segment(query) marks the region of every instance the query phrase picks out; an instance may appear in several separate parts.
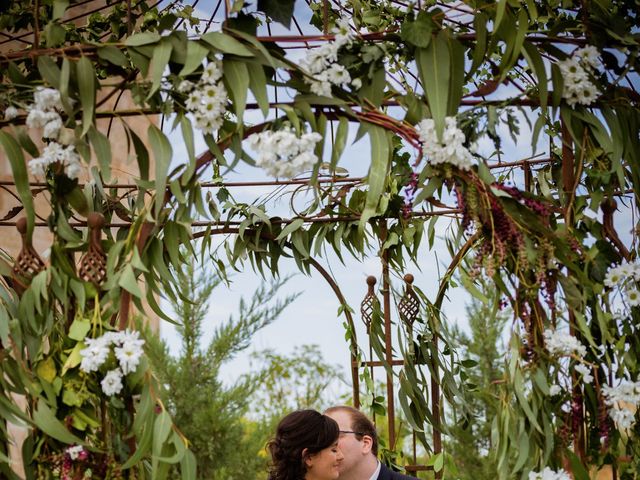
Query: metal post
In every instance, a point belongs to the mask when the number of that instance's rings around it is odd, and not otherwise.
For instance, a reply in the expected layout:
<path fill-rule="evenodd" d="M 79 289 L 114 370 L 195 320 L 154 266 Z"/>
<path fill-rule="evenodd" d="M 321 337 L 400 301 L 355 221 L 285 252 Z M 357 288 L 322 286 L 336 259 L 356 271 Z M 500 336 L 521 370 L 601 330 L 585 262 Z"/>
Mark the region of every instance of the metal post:
<path fill-rule="evenodd" d="M 383 289 L 382 287 L 385 336 L 385 359 L 388 364 L 387 381 L 387 417 L 388 423 L 390 448 L 394 450 L 396 441 L 395 430 L 395 417 L 394 394 L 392 365 L 393 359 L 392 346 L 390 286 L 388 256 L 388 251 L 384 248 L 381 255 L 382 263 L 382 271 Z M 386 220 L 382 220 L 380 225 L 381 235 L 380 235 L 382 244 L 385 243 L 387 236 L 387 227 Z"/>

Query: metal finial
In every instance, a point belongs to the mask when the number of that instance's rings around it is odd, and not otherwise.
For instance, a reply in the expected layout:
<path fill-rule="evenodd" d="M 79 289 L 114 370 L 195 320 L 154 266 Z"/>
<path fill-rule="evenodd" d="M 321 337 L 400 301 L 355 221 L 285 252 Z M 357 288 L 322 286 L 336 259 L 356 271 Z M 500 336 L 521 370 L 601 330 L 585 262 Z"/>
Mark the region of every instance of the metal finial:
<path fill-rule="evenodd" d="M 361 304 L 361 316 L 364 323 L 367 329 L 367 332 L 369 332 L 373 316 L 374 311 L 379 307 L 379 301 L 376 296 L 374 288 L 376 283 L 376 278 L 373 276 L 368 276 L 366 280 L 368 287 L 368 291 L 363 300 Z"/>
<path fill-rule="evenodd" d="M 105 219 L 103 215 L 96 212 L 91 212 L 87 218 L 87 224 L 90 230 L 89 239 L 89 246 L 87 251 L 80 260 L 78 276 L 83 280 L 92 283 L 97 286 L 103 283 L 106 278 L 106 256 L 101 245 L 101 229 L 105 223 Z"/>
<path fill-rule="evenodd" d="M 22 245 L 21 250 L 17 257 L 12 270 L 13 275 L 14 285 L 18 291 L 22 292 L 26 289 L 32 278 L 45 268 L 45 264 L 33 247 L 31 241 L 27 236 L 27 222 L 26 218 L 19 218 L 16 223 L 16 227 L 20 234 L 22 239 Z"/>

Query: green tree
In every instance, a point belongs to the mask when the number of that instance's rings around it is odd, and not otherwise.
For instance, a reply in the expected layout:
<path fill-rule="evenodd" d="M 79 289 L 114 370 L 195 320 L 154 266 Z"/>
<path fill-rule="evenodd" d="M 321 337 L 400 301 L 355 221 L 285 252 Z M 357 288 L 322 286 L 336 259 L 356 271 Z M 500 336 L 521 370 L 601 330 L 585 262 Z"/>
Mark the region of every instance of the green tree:
<path fill-rule="evenodd" d="M 466 406 L 467 414 L 463 420 L 453 425 L 447 448 L 455 462 L 461 480 L 486 480 L 495 479 L 497 475 L 497 467 L 495 457 L 492 453 L 491 430 L 493 419 L 496 415 L 499 404 L 496 394 L 495 382 L 503 378 L 505 349 L 502 343 L 504 331 L 509 316 L 497 307 L 497 300 L 484 303 L 475 299 L 466 308 L 467 317 L 469 324 L 469 333 L 465 332 L 456 325 L 451 326 L 449 335 L 460 348 L 460 357 L 467 357 L 465 370 L 468 384 L 475 389 L 474 395 L 469 395 Z"/>
<path fill-rule="evenodd" d="M 249 398 L 262 382 L 262 373 L 251 373 L 242 376 L 231 385 L 226 385 L 220 378 L 221 367 L 238 353 L 248 347 L 251 339 L 256 332 L 275 321 L 282 312 L 298 295 L 291 295 L 277 300 L 277 293 L 288 279 L 276 280 L 256 290 L 249 301 L 240 300 L 237 318 L 231 317 L 223 324 L 216 327 L 211 340 L 206 347 L 202 346 L 205 319 L 211 305 L 211 296 L 222 281 L 219 276 L 196 264 L 194 258 L 182 272 L 177 272 L 180 288 L 178 300 L 172 305 L 176 316 L 181 323 L 178 329 L 182 344 L 180 355 L 170 355 L 166 342 L 157 338 L 151 341 L 150 356 L 159 380 L 165 387 L 162 397 L 177 426 L 188 439 L 198 462 L 198 478 L 211 479 L 256 478 L 258 472 L 265 469 L 265 460 L 258 453 L 263 447 L 261 431 L 244 418 L 250 406 Z"/>

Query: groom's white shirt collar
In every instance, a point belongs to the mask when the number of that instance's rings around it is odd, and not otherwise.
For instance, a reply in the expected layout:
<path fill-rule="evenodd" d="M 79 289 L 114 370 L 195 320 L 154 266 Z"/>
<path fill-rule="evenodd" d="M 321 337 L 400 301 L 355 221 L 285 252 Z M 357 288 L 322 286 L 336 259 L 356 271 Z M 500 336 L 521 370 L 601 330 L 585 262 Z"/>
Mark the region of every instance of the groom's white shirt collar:
<path fill-rule="evenodd" d="M 378 477 L 381 469 L 381 464 L 379 460 L 375 471 L 373 473 L 369 480 L 377 480 Z"/>

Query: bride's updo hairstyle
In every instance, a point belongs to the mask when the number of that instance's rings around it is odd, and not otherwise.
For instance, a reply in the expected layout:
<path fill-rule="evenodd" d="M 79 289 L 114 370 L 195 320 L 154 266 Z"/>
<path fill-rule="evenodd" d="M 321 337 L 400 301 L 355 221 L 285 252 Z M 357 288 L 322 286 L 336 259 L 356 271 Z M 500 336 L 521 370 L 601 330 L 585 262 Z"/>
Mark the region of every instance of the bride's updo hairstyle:
<path fill-rule="evenodd" d="M 269 470 L 269 480 L 303 480 L 307 469 L 305 459 L 334 444 L 339 436 L 339 426 L 333 419 L 314 410 L 309 409 L 292 412 L 283 418 L 278 424 L 275 437 L 266 445 L 272 459 Z"/>

